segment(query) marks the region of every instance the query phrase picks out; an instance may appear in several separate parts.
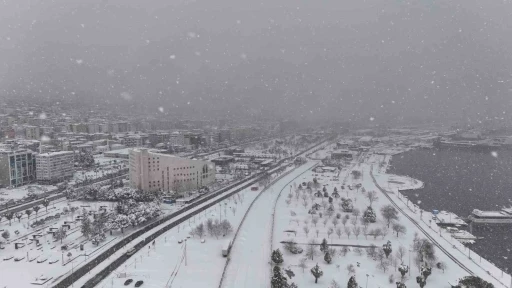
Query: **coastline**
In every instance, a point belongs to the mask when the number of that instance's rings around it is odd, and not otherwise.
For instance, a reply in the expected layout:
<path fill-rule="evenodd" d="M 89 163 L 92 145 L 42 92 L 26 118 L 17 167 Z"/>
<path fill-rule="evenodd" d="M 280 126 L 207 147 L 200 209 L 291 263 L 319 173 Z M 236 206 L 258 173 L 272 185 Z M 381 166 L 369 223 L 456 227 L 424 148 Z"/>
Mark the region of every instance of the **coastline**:
<path fill-rule="evenodd" d="M 428 224 L 422 219 L 432 219 L 433 214 L 431 212 L 423 210 L 421 206 L 421 200 L 416 203 L 412 203 L 409 206 L 410 200 L 401 192 L 415 190 L 419 190 L 425 187 L 426 183 L 418 179 L 405 175 L 398 175 L 389 173 L 389 170 L 392 165 L 392 158 L 405 152 L 392 155 L 387 155 L 384 157 L 385 165 L 381 166 L 377 169 L 381 176 L 381 180 L 389 179 L 392 177 L 398 177 L 401 179 L 410 179 L 410 181 L 417 181 L 418 185 L 411 185 L 400 188 L 389 190 L 389 195 L 405 205 L 411 216 L 417 216 L 419 211 L 421 221 L 429 227 L 432 235 L 437 235 L 444 239 L 457 250 L 465 256 L 465 261 L 470 261 L 474 263 L 486 272 L 501 284 L 506 287 L 512 282 L 512 278 L 493 263 L 479 255 L 459 241 L 452 238 L 450 234 L 436 224 L 429 220 Z M 407 203 L 403 200 L 407 198 Z M 444 233 L 446 236 L 442 237 Z"/>

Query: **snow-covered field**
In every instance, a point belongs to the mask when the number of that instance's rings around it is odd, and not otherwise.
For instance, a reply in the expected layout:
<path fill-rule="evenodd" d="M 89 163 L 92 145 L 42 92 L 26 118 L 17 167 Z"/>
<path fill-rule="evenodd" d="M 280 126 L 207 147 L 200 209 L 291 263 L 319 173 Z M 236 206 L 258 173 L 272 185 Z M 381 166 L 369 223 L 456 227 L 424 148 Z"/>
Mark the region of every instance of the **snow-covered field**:
<path fill-rule="evenodd" d="M 11 188 L 0 188 L 0 205 L 10 200 L 18 200 L 26 197 L 29 192 L 31 192 L 37 195 L 43 193 L 57 189 L 54 185 L 50 185 L 29 184 L 27 185 L 10 189 Z"/>

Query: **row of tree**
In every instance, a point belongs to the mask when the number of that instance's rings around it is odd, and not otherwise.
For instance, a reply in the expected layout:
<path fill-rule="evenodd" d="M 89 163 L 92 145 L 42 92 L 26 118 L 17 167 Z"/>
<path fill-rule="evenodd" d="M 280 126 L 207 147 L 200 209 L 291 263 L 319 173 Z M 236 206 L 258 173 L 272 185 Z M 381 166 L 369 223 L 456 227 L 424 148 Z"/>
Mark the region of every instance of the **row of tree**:
<path fill-rule="evenodd" d="M 23 213 L 19 212 L 15 213 L 16 212 L 8 212 L 0 216 L 0 221 L 3 217 L 4 218 L 9 221 L 9 226 L 11 226 L 13 218 L 17 218 L 20 223 L 22 216 L 23 218 Z M 34 211 L 37 219 L 37 217 L 38 213 L 41 208 L 41 206 L 37 205 L 33 207 L 25 210 L 24 212 L 27 216 L 28 220 Z M 42 207 L 43 205 L 45 208 L 47 213 L 47 211 L 48 207 L 50 203 L 50 201 L 49 200 L 45 198 L 42 203 Z"/>

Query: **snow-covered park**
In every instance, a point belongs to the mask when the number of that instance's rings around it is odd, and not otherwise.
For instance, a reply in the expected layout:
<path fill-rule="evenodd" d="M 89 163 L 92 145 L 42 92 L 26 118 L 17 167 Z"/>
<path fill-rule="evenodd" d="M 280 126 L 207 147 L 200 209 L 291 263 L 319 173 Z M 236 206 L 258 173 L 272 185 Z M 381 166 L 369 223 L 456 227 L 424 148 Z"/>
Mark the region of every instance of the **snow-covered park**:
<path fill-rule="evenodd" d="M 439 237 L 439 228 L 421 221 L 419 212 L 415 213 L 413 208 L 406 210 L 416 217 L 413 222 L 400 213 L 374 182 L 370 170 L 372 169 L 376 179 L 382 186 L 397 189 L 415 189 L 421 187 L 421 181 L 404 177 L 385 174 L 386 164 L 380 165 L 384 161 L 388 161 L 389 157 L 378 155 L 363 156 L 364 163 L 354 163 L 352 170 L 342 170 L 339 178 L 335 178 L 336 173 L 326 173 L 316 176 L 311 174 L 299 181 L 295 181 L 290 189 L 277 203 L 274 231 L 273 250 L 279 249 L 272 258 L 280 269 L 272 276 L 278 282 L 286 277 L 288 284 L 295 283 L 299 287 L 315 287 L 315 283 L 324 287 L 346 287 L 355 281 L 360 285 L 347 287 L 396 287 L 398 282 L 408 287 L 421 287 L 418 282 L 426 282 L 427 287 L 452 287 L 462 278 L 470 275 L 469 271 L 498 287 L 507 287 L 510 282 L 509 276 L 485 261 L 469 260 L 467 252 L 458 241 L 450 238 L 449 233 L 440 231 L 444 238 Z M 438 248 L 415 224 L 417 222 L 429 235 L 433 234 L 436 241 L 443 249 Z M 425 212 L 422 217 L 432 217 Z M 457 262 L 463 263 L 464 267 L 459 266 Z M 399 197 L 391 192 L 391 197 Z M 287 275 L 295 275 L 290 279 Z"/>

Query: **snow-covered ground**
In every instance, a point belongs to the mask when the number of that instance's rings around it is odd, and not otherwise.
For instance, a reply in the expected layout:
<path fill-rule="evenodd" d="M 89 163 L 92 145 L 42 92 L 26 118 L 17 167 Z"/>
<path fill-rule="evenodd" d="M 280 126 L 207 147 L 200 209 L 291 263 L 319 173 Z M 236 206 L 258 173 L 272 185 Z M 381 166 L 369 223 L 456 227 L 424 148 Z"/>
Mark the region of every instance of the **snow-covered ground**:
<path fill-rule="evenodd" d="M 10 200 L 17 200 L 25 198 L 30 191 L 37 195 L 38 194 L 45 193 L 57 189 L 54 185 L 50 185 L 29 184 L 24 186 L 13 188 L 0 188 L 0 205 Z"/>
<path fill-rule="evenodd" d="M 511 283 L 511 276 L 505 273 L 488 261 L 472 251 L 457 240 L 453 239 L 451 234 L 446 230 L 438 226 L 434 221 L 430 221 L 434 215 L 428 211 L 423 211 L 416 205 L 409 201 L 399 193 L 388 193 L 391 199 L 420 226 L 424 229 L 431 232 L 429 234 L 453 256 L 461 262 L 472 271 L 476 275 L 493 284 L 497 287 L 508 287 Z M 378 165 L 373 165 L 373 173 L 380 186 L 385 189 L 386 177 L 376 166 Z M 408 183 L 411 185 L 405 184 L 399 190 L 415 189 L 418 188 L 417 183 Z M 372 160 L 373 164 L 381 161 L 383 156 L 374 155 L 375 159 Z"/>
<path fill-rule="evenodd" d="M 414 221 L 408 219 L 400 213 L 398 222 L 405 226 L 406 232 L 397 236 L 391 228 L 387 229 L 380 211 L 382 207 L 391 203 L 374 183 L 370 171 L 373 166 L 373 173 L 378 182 L 385 188 L 389 187 L 397 189 L 412 189 L 421 187 L 422 183 L 410 178 L 384 174 L 387 163 L 381 165 L 382 161 L 388 161 L 390 157 L 378 155 L 363 155 L 364 163 L 353 164 L 352 169 L 361 171 L 362 175 L 358 180 L 349 174 L 351 169 L 342 170 L 338 181 L 332 181 L 334 175 L 324 175 L 319 182 L 332 195 L 334 187 L 337 187 L 339 194 L 343 197 L 352 199 L 353 206 L 363 213 L 370 204 L 367 198 L 369 191 L 376 191 L 378 199 L 371 204 L 377 216 L 377 221 L 368 225 L 368 233 L 366 237 L 361 222 L 354 220 L 354 214 L 344 212 L 339 206 L 340 198 L 334 198 L 333 203 L 336 212 L 330 217 L 322 204 L 327 198 L 313 197 L 303 190 L 298 192 L 298 199 L 295 191 L 279 199 L 274 232 L 273 250 L 279 248 L 284 256 L 284 263 L 279 266 L 285 269 L 290 269 L 296 274 L 288 283 L 295 282 L 300 287 L 328 286 L 335 279 L 343 288 L 352 274 L 356 276 L 359 286 L 366 287 L 396 287 L 394 281 L 399 281 L 401 275 L 396 269 L 400 262 L 411 266 L 410 276 L 406 275 L 404 282 L 408 287 L 417 287 L 416 278 L 419 274 L 419 269 L 415 263 L 415 252 L 409 252 L 416 233 L 422 238 L 426 238 L 424 230 L 445 250 L 436 247 L 437 262 L 444 262 L 447 266 L 446 273 L 434 267 L 427 281 L 427 287 L 450 287 L 450 283 L 456 283 L 459 278 L 469 275 L 467 271 L 454 262 L 453 257 L 476 275 L 492 283 L 497 287 L 508 287 L 510 276 L 506 274 L 501 275 L 501 271 L 483 259 L 481 264 L 479 258 L 472 253 L 472 261 L 468 257 L 468 250 L 462 244 L 451 238 L 449 233 L 444 231 L 439 232 L 439 227 L 426 221 L 432 217 L 428 212 L 419 213 L 419 208 L 411 206 L 410 210 L 392 190 L 388 194 Z M 369 246 L 373 244 L 381 248 L 388 240 L 391 242 L 394 259 L 399 246 L 403 246 L 406 251 L 401 260 L 391 261 L 385 271 L 378 261 L 369 258 L 365 250 L 359 252 L 355 245 Z M 319 243 L 325 238 L 335 248 L 336 252 L 331 264 L 326 263 L 324 256 L 319 249 L 315 249 L 317 255 L 305 261 L 305 272 L 298 266 L 306 253 L 309 241 L 314 240 Z M 296 241 L 305 251 L 301 254 L 293 254 L 285 250 L 281 241 Z M 324 274 L 316 285 L 310 270 L 317 262 Z M 307 214 L 314 202 L 320 204 L 319 209 L 316 215 Z M 270 276 L 255 285 L 246 287 L 268 287 Z M 373 236 L 371 230 L 380 229 L 384 235 Z M 347 189 L 348 185 L 354 186 L 358 183 L 362 184 L 360 189 Z M 355 270 L 349 273 L 347 269 L 347 265 L 353 265 Z M 341 213 L 341 219 L 333 222 L 337 213 Z M 310 175 L 301 181 L 312 181 L 313 176 Z M 346 216 L 351 217 L 344 226 L 342 221 Z M 264 226 L 264 221 L 259 224 L 253 222 L 251 226 Z M 341 230 L 340 236 L 336 231 L 339 226 Z M 266 262 L 270 261 L 268 250 Z M 252 263 L 253 258 L 244 260 Z M 348 251 L 343 251 L 345 246 L 348 246 Z M 393 274 L 394 282 L 389 280 Z M 293 186 L 298 187 L 298 180 Z M 345 183 L 345 189 L 340 188 Z M 416 223 L 423 229 L 417 228 Z M 319 212 L 323 214 L 320 219 Z M 291 203 L 286 203 L 289 198 Z M 334 232 L 328 232 L 330 228 Z"/>
<path fill-rule="evenodd" d="M 106 239 L 97 246 L 86 240 L 82 235 L 80 229 L 80 221 L 76 221 L 76 217 L 81 214 L 81 210 L 92 211 L 98 211 L 101 206 L 106 206 L 110 212 L 114 207 L 115 202 L 93 202 L 75 201 L 71 202 L 61 199 L 50 203 L 47 211 L 42 205 L 37 215 L 37 219 L 42 219 L 60 213 L 60 217 L 49 220 L 43 225 L 32 228 L 29 224 L 36 220 L 36 215 L 33 211 L 28 220 L 26 213 L 20 213 L 24 216 L 20 220 L 16 218 L 11 221 L 11 226 L 5 218 L 1 223 L 0 230 L 6 230 L 10 231 L 10 237 L 4 245 L 4 249 L 0 250 L 0 255 L 3 261 L 0 262 L 0 279 L 2 287 L 17 288 L 32 287 L 31 282 L 36 281 L 36 278 L 56 278 L 73 270 L 91 259 L 140 227 L 128 228 L 123 233 L 114 231 L 113 235 L 107 234 Z M 59 228 L 66 223 L 70 224 L 70 229 L 63 241 L 57 241 L 47 232 L 52 228 Z M 72 206 L 80 208 L 73 213 L 61 214 L 64 208 Z M 164 213 L 172 213 L 176 208 L 171 208 L 162 203 Z M 15 243 L 21 243 L 26 246 L 19 249 L 15 249 Z M 35 237 L 39 239 L 41 246 L 37 246 L 36 241 L 31 241 Z M 62 245 L 67 245 L 71 248 L 65 250 L 61 250 Z M 80 250 L 79 244 L 84 244 L 84 251 Z M 25 258 L 20 261 L 15 261 L 16 257 Z M 37 262 L 45 259 L 44 263 Z M 50 264 L 53 260 L 57 263 Z M 68 257 L 68 253 L 72 254 Z"/>
<path fill-rule="evenodd" d="M 267 283 L 270 278 L 270 267 L 269 263 L 270 255 L 270 238 L 272 223 L 272 215 L 274 204 L 281 190 L 288 189 L 290 182 L 301 177 L 302 173 L 307 173 L 307 171 L 318 162 L 310 162 L 297 169 L 292 173 L 284 177 L 275 184 L 259 198 L 248 214 L 246 220 L 240 230 L 238 239 L 234 243 L 225 277 L 222 287 L 236 288 L 237 287 L 262 287 L 263 283 Z"/>
<path fill-rule="evenodd" d="M 123 287 L 124 280 L 131 278 L 136 281 L 143 280 L 145 287 L 165 287 L 165 282 L 173 283 L 171 287 L 204 287 L 199 284 L 208 283 L 207 288 L 213 282 L 212 287 L 218 286 L 226 258 L 222 257 L 222 245 L 229 237 L 233 237 L 233 233 L 218 239 L 209 235 L 204 237 L 206 243 L 202 243 L 198 238 L 190 238 L 187 242 L 187 266 L 182 258 L 184 254 L 184 243 L 178 243 L 179 240 L 186 239 L 192 227 L 210 218 L 215 219 L 228 219 L 235 230 L 253 199 L 257 196 L 261 188 L 260 186 L 257 191 L 253 191 L 249 188 L 243 190 L 232 197 L 228 200 L 221 202 L 225 205 L 216 205 L 203 212 L 178 226 L 171 229 L 156 239 L 154 247 L 142 249 L 128 260 L 124 265 L 120 267 L 99 284 L 98 287 Z M 112 261 L 124 254 L 127 250 L 122 250 L 113 255 L 110 259 L 93 269 L 92 276 Z M 191 210 L 186 212 L 169 222 L 183 217 L 217 199 L 217 197 Z M 169 223 L 165 223 L 142 235 L 140 239 L 148 236 Z M 77 287 L 83 284 L 91 277 L 86 275 L 76 282 Z M 201 277 L 195 277 L 200 272 Z M 133 243 L 139 243 L 136 239 Z"/>

